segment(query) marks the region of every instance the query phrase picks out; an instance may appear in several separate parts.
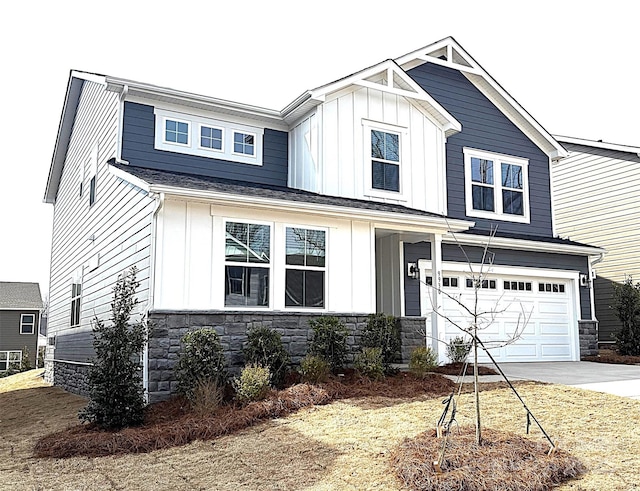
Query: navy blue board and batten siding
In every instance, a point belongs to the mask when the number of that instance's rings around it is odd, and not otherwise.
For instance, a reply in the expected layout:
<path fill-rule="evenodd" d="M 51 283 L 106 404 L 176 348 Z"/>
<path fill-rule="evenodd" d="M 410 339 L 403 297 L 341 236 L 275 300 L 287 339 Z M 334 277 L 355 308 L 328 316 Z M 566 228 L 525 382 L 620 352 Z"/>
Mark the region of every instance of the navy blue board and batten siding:
<path fill-rule="evenodd" d="M 255 165 L 154 149 L 155 133 L 155 120 L 154 107 L 138 103 L 126 102 L 124 113 L 122 145 L 122 158 L 130 163 L 129 165 L 159 170 L 175 172 L 286 187 L 288 174 L 288 133 L 267 128 L 264 129 L 262 165 Z"/>
<path fill-rule="evenodd" d="M 529 183 L 530 223 L 526 224 L 503 221 L 497 217 L 493 220 L 472 217 L 478 229 L 487 230 L 496 225 L 500 231 L 546 237 L 552 237 L 552 226 L 549 163 L 548 156 L 540 149 L 519 129 L 458 70 L 429 63 L 408 70 L 408 74 L 462 124 L 462 131 L 448 138 L 446 143 L 448 208 L 448 216 L 455 218 L 466 218 L 464 163 L 463 147 L 467 147 L 529 159 L 528 175 Z"/>
<path fill-rule="evenodd" d="M 493 265 L 498 266 L 507 266 L 578 271 L 583 274 L 587 274 L 589 269 L 588 257 L 563 254 L 552 254 L 540 252 L 490 248 L 495 254 Z M 405 316 L 420 316 L 420 302 L 419 281 L 404 275 L 405 303 Z M 421 259 L 431 260 L 430 244 L 426 242 L 419 243 L 404 243 L 405 272 L 409 263 L 416 263 Z M 466 263 L 466 259 L 459 246 L 452 244 L 443 244 L 443 261 L 448 262 Z M 580 286 L 580 313 L 582 319 L 591 319 L 591 311 L 589 289 Z M 480 264 L 482 260 L 483 248 L 475 246 L 464 246 L 464 251 L 471 261 L 476 264 Z"/>

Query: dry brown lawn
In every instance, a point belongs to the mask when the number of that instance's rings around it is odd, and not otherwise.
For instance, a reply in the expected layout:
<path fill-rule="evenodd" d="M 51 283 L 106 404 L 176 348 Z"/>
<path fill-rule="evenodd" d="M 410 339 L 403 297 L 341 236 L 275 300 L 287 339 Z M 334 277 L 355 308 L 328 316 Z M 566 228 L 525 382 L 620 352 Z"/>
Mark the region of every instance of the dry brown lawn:
<path fill-rule="evenodd" d="M 434 426 L 442 410 L 441 400 L 422 397 L 406 400 L 371 398 L 341 400 L 328 405 L 307 408 L 285 418 L 273 420 L 220 439 L 144 454 L 94 458 L 36 459 L 31 456 L 34 443 L 42 435 L 77 424 L 76 413 L 87 401 L 44 384 L 34 370 L 0 381 L 0 489 L 25 490 L 165 490 L 225 490 L 229 489 L 264 490 L 401 490 L 400 484 L 391 473 L 389 463 L 391 451 L 406 437 L 412 437 Z M 561 485 L 560 490 L 625 490 L 640 489 L 638 474 L 640 467 L 640 401 L 555 385 L 522 384 L 517 387 L 530 408 L 561 447 L 579 458 L 589 469 L 581 479 Z M 493 388 L 481 394 L 485 427 L 524 434 L 526 419 L 521 405 L 507 388 Z M 462 425 L 472 425 L 471 397 L 462 395 L 458 408 L 458 422 Z M 534 430 L 530 438 L 540 439 L 540 433 Z"/>

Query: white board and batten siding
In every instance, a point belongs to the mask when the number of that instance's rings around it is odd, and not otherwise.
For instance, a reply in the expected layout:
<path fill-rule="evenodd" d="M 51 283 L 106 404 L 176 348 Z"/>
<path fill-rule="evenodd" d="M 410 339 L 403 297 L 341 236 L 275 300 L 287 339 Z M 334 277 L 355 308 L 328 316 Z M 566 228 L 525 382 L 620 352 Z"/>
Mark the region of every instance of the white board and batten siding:
<path fill-rule="evenodd" d="M 147 303 L 149 289 L 151 229 L 151 217 L 154 201 L 143 191 L 109 173 L 107 161 L 116 155 L 119 101 L 117 95 L 106 91 L 103 85 L 85 80 L 82 90 L 54 208 L 50 288 L 49 336 L 62 336 L 90 331 L 92 321 L 96 316 L 103 319 L 110 317 L 110 304 L 113 299 L 112 289 L 119 275 L 134 265 L 139 268 L 138 279 L 141 283 L 137 293 L 141 311 Z M 82 282 L 81 318 L 80 327 L 71 327 L 71 285 L 74 278 Z M 88 205 L 91 173 L 96 172 L 96 199 L 92 206 Z M 89 346 L 77 346 L 79 359 L 91 351 Z M 79 187 L 82 180 L 82 195 Z"/>
<path fill-rule="evenodd" d="M 310 114 L 299 122 L 290 132 L 290 154 L 289 183 L 291 187 L 333 196 L 397 203 L 413 208 L 438 213 L 446 212 L 444 157 L 445 137 L 443 129 L 404 97 L 365 87 L 341 91 L 329 97 Z M 401 134 L 400 147 L 400 193 L 371 190 L 371 153 L 370 128 L 392 131 Z"/>
<path fill-rule="evenodd" d="M 225 247 L 225 225 L 228 220 L 271 225 L 270 293 L 270 310 L 284 311 L 285 271 L 285 227 L 308 227 L 326 230 L 325 308 L 326 312 L 375 312 L 375 251 L 373 226 L 368 222 L 316 216 L 302 216 L 296 213 L 216 205 L 211 203 L 167 198 L 158 215 L 154 304 L 155 309 L 200 309 L 211 310 L 224 309 Z M 260 309 L 255 307 L 246 307 L 250 310 Z M 229 310 L 238 310 L 237 306 Z"/>

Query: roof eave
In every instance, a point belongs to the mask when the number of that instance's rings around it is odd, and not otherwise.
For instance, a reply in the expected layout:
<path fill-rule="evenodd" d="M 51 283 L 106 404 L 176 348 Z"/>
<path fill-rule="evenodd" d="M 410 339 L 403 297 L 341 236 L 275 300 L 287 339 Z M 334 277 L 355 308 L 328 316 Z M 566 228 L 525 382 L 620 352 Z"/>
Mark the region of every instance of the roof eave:
<path fill-rule="evenodd" d="M 561 143 L 566 143 L 575 144 L 608 150 L 611 150 L 635 154 L 640 158 L 640 147 L 609 143 L 578 138 L 554 135 L 554 138 Z"/>

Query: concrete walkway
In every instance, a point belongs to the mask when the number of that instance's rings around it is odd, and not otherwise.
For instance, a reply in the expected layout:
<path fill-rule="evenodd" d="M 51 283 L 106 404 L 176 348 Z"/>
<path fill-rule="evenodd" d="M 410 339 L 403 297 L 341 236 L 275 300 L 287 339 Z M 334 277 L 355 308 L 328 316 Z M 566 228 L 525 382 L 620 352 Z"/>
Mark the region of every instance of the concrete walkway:
<path fill-rule="evenodd" d="M 597 391 L 640 400 L 640 365 L 625 365 L 588 362 L 532 362 L 530 363 L 504 363 L 499 365 L 510 380 L 533 380 L 543 382 L 566 385 L 583 389 Z M 483 376 L 482 380 L 491 381 L 502 379 L 491 375 L 491 380 Z"/>

